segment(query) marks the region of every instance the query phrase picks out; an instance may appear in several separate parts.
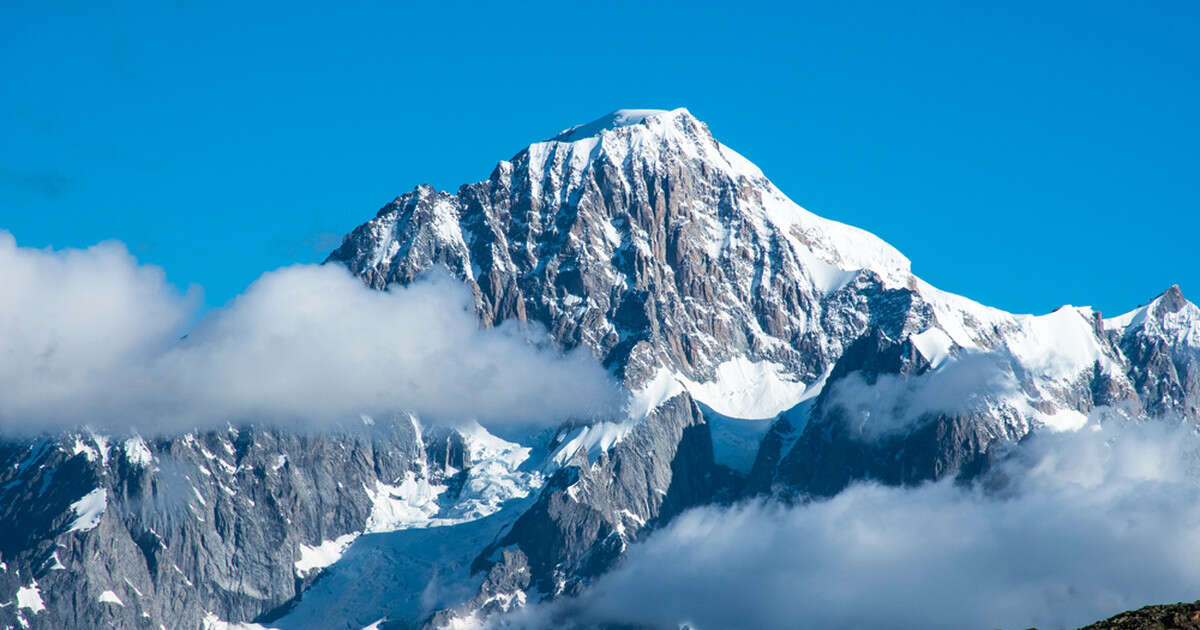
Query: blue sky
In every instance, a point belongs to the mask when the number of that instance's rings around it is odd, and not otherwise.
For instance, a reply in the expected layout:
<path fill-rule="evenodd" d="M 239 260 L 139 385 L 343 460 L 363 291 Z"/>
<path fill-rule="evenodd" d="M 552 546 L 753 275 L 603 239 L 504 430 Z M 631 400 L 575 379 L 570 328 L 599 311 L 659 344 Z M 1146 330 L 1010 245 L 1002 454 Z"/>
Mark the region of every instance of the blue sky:
<path fill-rule="evenodd" d="M 921 3 L 907 2 L 600 4 L 338 3 L 39 3 L 8 0 L 0 9 L 0 222 L 26 246 L 83 246 L 105 239 L 122 239 L 142 261 L 163 266 L 173 283 L 203 285 L 210 307 L 226 302 L 266 269 L 322 259 L 339 236 L 371 217 L 384 202 L 422 182 L 446 189 L 485 178 L 495 164 L 530 143 L 618 108 L 687 106 L 723 141 L 759 165 L 791 197 L 814 212 L 874 231 L 912 258 L 915 273 L 940 287 L 1016 312 L 1045 312 L 1062 303 L 1091 304 L 1111 314 L 1131 309 L 1175 282 L 1191 297 L 1200 297 L 1200 270 L 1194 248 L 1200 222 L 1200 4 L 1192 2 L 1122 3 Z"/>

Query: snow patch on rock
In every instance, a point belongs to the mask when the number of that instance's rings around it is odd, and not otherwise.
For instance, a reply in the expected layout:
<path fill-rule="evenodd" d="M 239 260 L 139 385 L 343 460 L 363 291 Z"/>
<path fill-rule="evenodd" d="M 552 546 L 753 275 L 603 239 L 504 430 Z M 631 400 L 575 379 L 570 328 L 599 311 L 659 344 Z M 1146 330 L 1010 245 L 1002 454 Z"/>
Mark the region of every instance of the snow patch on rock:
<path fill-rule="evenodd" d="M 96 488 L 70 506 L 76 515 L 76 517 L 68 531 L 88 531 L 95 528 L 99 523 L 107 507 L 107 497 L 105 488 Z"/>
<path fill-rule="evenodd" d="M 221 620 L 216 614 L 209 612 L 205 616 L 202 622 L 202 630 L 276 630 L 269 627 L 254 623 L 243 622 L 239 623 L 232 623 Z"/>
<path fill-rule="evenodd" d="M 339 537 L 335 539 L 325 541 L 315 546 L 301 544 L 299 548 L 300 558 L 294 564 L 297 576 L 302 577 L 314 571 L 322 569 L 333 564 L 339 560 L 347 548 L 357 539 L 360 533 L 354 532 Z"/>
<path fill-rule="evenodd" d="M 136 435 L 123 442 L 122 447 L 126 460 L 133 466 L 138 467 L 149 467 L 154 461 L 153 455 L 145 441 L 139 436 Z"/>
<path fill-rule="evenodd" d="M 29 609 L 34 615 L 45 610 L 45 606 L 41 596 L 37 581 L 33 579 L 29 585 L 18 589 L 16 597 L 18 610 L 24 608 Z"/>

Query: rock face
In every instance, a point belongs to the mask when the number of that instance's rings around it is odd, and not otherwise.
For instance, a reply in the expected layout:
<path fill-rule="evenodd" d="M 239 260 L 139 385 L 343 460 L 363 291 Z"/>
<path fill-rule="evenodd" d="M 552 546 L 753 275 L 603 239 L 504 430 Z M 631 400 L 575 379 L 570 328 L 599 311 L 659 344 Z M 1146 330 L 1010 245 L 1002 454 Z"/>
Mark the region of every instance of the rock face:
<path fill-rule="evenodd" d="M 715 494 L 717 479 L 709 430 L 698 407 L 685 392 L 661 404 L 609 451 L 601 451 L 589 461 L 588 453 L 581 449 L 551 477 L 535 504 L 516 521 L 506 535 L 481 554 L 477 569 L 516 565 L 529 576 L 529 583 L 520 585 L 523 590 L 531 586 L 542 595 L 576 594 L 591 579 L 611 568 L 627 545 L 641 533 L 687 508 L 709 502 Z M 493 565 L 488 559 L 501 550 L 509 552 Z"/>
<path fill-rule="evenodd" d="M 469 469 L 461 433 L 422 435 L 416 422 L 404 419 L 356 430 L 322 435 L 300 435 L 256 428 L 188 434 L 168 440 L 116 439 L 85 432 L 50 440 L 0 445 L 0 562 L 0 593 L 26 592 L 25 600 L 39 605 L 0 607 L 0 624 L 49 628 L 88 627 L 149 628 L 199 627 L 203 619 L 256 619 L 284 606 L 315 579 L 320 568 L 329 563 L 332 540 L 404 525 L 395 516 L 400 509 L 421 509 L 419 493 L 403 486 L 438 485 Z"/>
<path fill-rule="evenodd" d="M 616 126 L 586 125 L 531 146 L 496 167 L 488 181 L 464 186 L 455 195 L 420 186 L 384 207 L 373 220 L 354 230 L 328 260 L 344 263 L 373 287 L 410 282 L 434 265 L 444 265 L 473 288 L 480 317 L 492 326 L 507 318 L 543 322 L 563 347 L 587 346 L 635 387 L 663 366 L 700 381 L 711 378 L 717 365 L 732 357 L 770 358 L 804 380 L 817 379 L 840 349 L 839 340 L 822 334 L 821 298 L 830 285 L 844 281 L 841 269 L 874 267 L 897 279 L 907 273 L 908 261 L 888 245 L 864 232 L 814 216 L 792 203 L 744 158 L 714 140 L 707 127 L 684 110 L 632 116 Z"/>
<path fill-rule="evenodd" d="M 906 258 L 872 234 L 815 216 L 790 201 L 752 164 L 720 143 L 688 111 L 627 110 L 563 132 L 498 164 L 488 179 L 447 194 L 422 186 L 395 199 L 346 238 L 326 262 L 345 265 L 371 288 L 414 282 L 434 267 L 444 267 L 470 287 L 483 326 L 519 319 L 545 326 L 561 349 L 588 348 L 633 392 L 627 418 L 501 439 L 474 425 L 433 429 L 407 417 L 315 436 L 251 427 L 153 440 L 77 433 L 0 447 L 0 625 L 40 627 L 207 627 L 252 620 L 277 628 L 437 627 L 468 624 L 531 601 L 574 595 L 619 561 L 626 547 L 689 507 L 761 493 L 793 498 L 834 495 L 856 479 L 903 485 L 948 477 L 970 479 L 988 467 L 994 449 L 1040 429 L 1073 430 L 1089 422 L 1152 418 L 1196 419 L 1200 410 L 1200 311 L 1174 288 L 1131 313 L 1106 319 L 1092 309 L 1066 306 L 1044 316 L 1012 315 L 936 289 L 912 275 Z M 753 420 L 768 429 L 751 437 L 730 427 Z"/>

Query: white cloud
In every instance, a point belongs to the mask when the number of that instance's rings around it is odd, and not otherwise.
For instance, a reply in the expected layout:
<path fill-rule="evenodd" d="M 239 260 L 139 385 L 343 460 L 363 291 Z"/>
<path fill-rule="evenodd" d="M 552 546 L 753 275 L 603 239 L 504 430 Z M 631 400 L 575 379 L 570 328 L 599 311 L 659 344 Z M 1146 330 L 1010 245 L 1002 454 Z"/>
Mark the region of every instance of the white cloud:
<path fill-rule="evenodd" d="M 618 622 L 676 629 L 684 622 L 696 629 L 853 628 L 1074 628 L 1146 604 L 1194 600 L 1200 592 L 1200 491 L 1195 470 L 1198 441 L 1192 429 L 1152 424 L 1071 434 L 1043 435 L 1025 443 L 1002 470 L 1010 485 L 995 493 L 941 482 L 908 489 L 859 484 L 830 499 L 789 508 L 772 502 L 753 502 L 729 508 L 707 507 L 688 512 L 632 549 L 623 564 L 578 598 L 534 607 L 495 623 L 500 627 L 567 627 Z"/>
<path fill-rule="evenodd" d="M 145 433 L 243 421 L 310 425 L 410 411 L 431 421 L 477 418 L 485 422 L 557 423 L 569 416 L 584 417 L 614 412 L 620 401 L 615 384 L 593 358 L 580 351 L 563 356 L 545 348 L 537 332 L 512 326 L 482 331 L 471 309 L 468 288 L 437 273 L 409 287 L 380 292 L 367 289 L 342 267 L 300 265 L 265 274 L 225 308 L 212 311 L 189 332 L 184 327 L 194 318 L 198 291 L 182 294 L 169 284 L 159 268 L 138 265 L 120 243 L 106 243 L 83 250 L 46 251 L 18 247 L 10 234 L 0 231 L 0 406 L 0 431 L 51 430 L 84 424 L 117 430 L 134 427 Z"/>
<path fill-rule="evenodd" d="M 860 372 L 853 372 L 830 385 L 829 406 L 839 408 L 847 425 L 865 438 L 871 440 L 907 429 L 929 414 L 981 411 L 991 405 L 1012 397 L 1018 390 L 1018 384 L 1008 365 L 998 356 L 980 353 L 966 353 L 960 357 L 942 363 L 938 368 L 917 376 L 882 374 L 869 384 Z"/>

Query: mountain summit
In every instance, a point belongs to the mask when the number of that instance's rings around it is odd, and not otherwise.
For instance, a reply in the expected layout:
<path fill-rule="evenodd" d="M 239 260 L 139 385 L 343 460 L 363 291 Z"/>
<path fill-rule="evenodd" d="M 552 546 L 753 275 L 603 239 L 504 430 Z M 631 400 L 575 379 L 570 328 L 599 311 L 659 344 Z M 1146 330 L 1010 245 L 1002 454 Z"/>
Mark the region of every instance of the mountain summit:
<path fill-rule="evenodd" d="M 671 111 L 623 110 L 532 145 L 497 166 L 489 179 L 448 195 L 422 186 L 395 199 L 371 221 L 352 232 L 328 260 L 344 264 L 374 287 L 409 282 L 432 265 L 444 265 L 472 287 L 480 315 L 488 326 L 510 318 L 543 322 L 563 347 L 587 346 L 636 390 L 664 368 L 697 381 L 711 380 L 721 364 L 736 357 L 770 361 L 785 371 L 781 379 L 811 383 L 824 373 L 839 347 L 824 347 L 821 300 L 860 275 L 873 277 L 883 287 L 904 287 L 909 281 L 909 262 L 892 247 L 864 231 L 818 217 L 794 204 L 746 159 L 714 139 L 707 127 L 683 108 Z"/>

